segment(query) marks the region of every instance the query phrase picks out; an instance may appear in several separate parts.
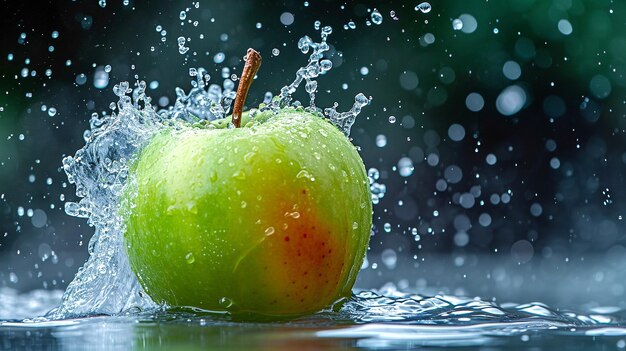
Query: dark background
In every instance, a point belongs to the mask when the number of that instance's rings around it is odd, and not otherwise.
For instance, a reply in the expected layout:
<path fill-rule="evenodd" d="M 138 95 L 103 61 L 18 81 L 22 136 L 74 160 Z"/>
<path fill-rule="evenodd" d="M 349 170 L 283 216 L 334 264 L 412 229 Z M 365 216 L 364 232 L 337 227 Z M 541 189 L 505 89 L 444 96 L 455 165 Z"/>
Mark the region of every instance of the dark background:
<path fill-rule="evenodd" d="M 341 110 L 348 110 L 359 91 L 374 99 L 357 119 L 351 134 L 368 168 L 377 168 L 388 191 L 374 209 L 374 230 L 367 262 L 383 281 L 399 256 L 415 261 L 416 272 L 440 258 L 460 268 L 477 257 L 520 266 L 547 261 L 552 268 L 601 256 L 610 260 L 624 257 L 626 202 L 624 171 L 626 159 L 626 2 L 602 0 L 433 1 L 429 14 L 413 10 L 417 3 L 402 1 L 371 2 L 303 1 L 201 1 L 198 9 L 190 2 L 108 0 L 105 9 L 95 1 L 2 2 L 0 50 L 0 285 L 23 289 L 64 287 L 87 257 L 87 243 L 93 231 L 84 221 L 64 214 L 64 200 L 77 200 L 61 166 L 61 159 L 82 147 L 90 114 L 108 110 L 109 103 L 116 100 L 111 87 L 121 80 L 159 81 L 158 88 L 147 90 L 155 103 L 163 96 L 174 102 L 174 87 L 190 88 L 189 68 L 203 66 L 218 83 L 224 66 L 239 74 L 246 49 L 254 46 L 265 59 L 247 100 L 249 104 L 261 102 L 266 91 L 277 93 L 307 61 L 295 44 L 304 35 L 320 39 L 312 24 L 317 20 L 335 29 L 329 40 L 334 68 L 319 80 L 318 106 L 327 107 L 338 101 Z M 526 96 L 522 110 L 508 117 L 496 109 L 496 100 L 508 86 L 517 86 Z M 477 22 L 476 30 L 453 30 L 452 20 L 469 13 Z M 94 73 L 111 64 L 109 85 L 102 89 L 94 87 Z M 469 93 L 481 94 L 485 107 L 474 113 L 465 105 Z M 522 69 L 519 78 L 509 80 L 502 71 L 506 61 L 514 61 Z M 408 156 L 415 168 L 408 177 L 398 174 L 398 160 Z M 437 189 L 438 180 L 451 180 L 446 168 L 462 169 L 462 178 Z M 189 53 L 179 55 L 176 40 L 181 34 L 191 39 Z M 382 25 L 366 25 L 374 6 L 383 14 Z M 448 132 L 452 124 L 461 124 L 466 135 L 458 142 Z M 559 20 L 571 22 L 572 32 L 568 36 L 559 30 Z M 288 12 L 295 16 L 292 25 L 281 24 L 281 14 Z M 213 55 L 223 51 L 226 61 L 217 65 Z M 376 146 L 377 135 L 386 136 L 386 146 Z M 187 18 L 181 22 L 178 14 L 188 7 Z M 52 118 L 41 106 L 59 111 Z M 157 24 L 168 31 L 164 43 Z M 79 74 L 87 76 L 85 84 L 77 84 Z M 486 160 L 491 153 L 498 159 L 493 165 Z M 343 29 L 352 20 L 357 29 Z M 463 205 L 470 195 L 475 205 Z M 491 269 L 480 273 L 489 277 Z"/>

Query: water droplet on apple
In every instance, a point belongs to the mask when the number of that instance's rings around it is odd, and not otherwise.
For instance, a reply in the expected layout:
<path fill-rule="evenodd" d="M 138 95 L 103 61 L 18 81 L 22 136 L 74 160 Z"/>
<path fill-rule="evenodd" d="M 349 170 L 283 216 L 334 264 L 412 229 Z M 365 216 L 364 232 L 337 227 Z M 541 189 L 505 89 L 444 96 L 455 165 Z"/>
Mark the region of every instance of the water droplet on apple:
<path fill-rule="evenodd" d="M 242 201 L 241 204 L 241 208 L 245 208 L 247 207 L 247 203 L 246 201 Z"/>
<path fill-rule="evenodd" d="M 303 169 L 296 175 L 296 178 L 304 178 L 308 179 L 312 181 L 316 180 L 315 179 L 309 172 Z"/>
<path fill-rule="evenodd" d="M 225 160 L 224 157 L 220 157 L 218 160 L 218 164 L 222 164 L 224 161 Z"/>
<path fill-rule="evenodd" d="M 244 157 L 244 161 L 247 163 L 250 163 L 253 156 L 257 154 L 256 153 L 251 151 L 252 152 L 248 152 Z"/>
<path fill-rule="evenodd" d="M 246 178 L 245 172 L 241 171 L 242 170 L 237 170 L 233 175 L 234 178 L 240 180 L 245 180 Z"/>
<path fill-rule="evenodd" d="M 358 229 L 359 226 L 357 222 L 353 222 L 352 227 L 354 230 Z"/>
<path fill-rule="evenodd" d="M 176 209 L 174 205 L 170 205 L 166 210 L 167 215 L 173 215 L 173 214 L 175 210 Z"/>
<path fill-rule="evenodd" d="M 287 212 L 285 213 L 285 217 L 290 217 L 294 219 L 296 219 L 300 218 L 300 213 L 296 211 L 292 212 Z"/>
<path fill-rule="evenodd" d="M 320 160 L 321 159 L 321 155 L 317 152 L 314 152 L 313 155 L 317 160 Z"/>
<path fill-rule="evenodd" d="M 223 297 L 219 299 L 219 303 L 222 307 L 226 308 L 230 308 L 233 304 L 233 302 L 230 298 L 226 297 Z"/>
<path fill-rule="evenodd" d="M 326 137 L 328 136 L 327 132 L 322 129 L 320 129 L 319 132 L 322 136 Z"/>
<path fill-rule="evenodd" d="M 266 228 L 265 233 L 266 236 L 270 236 L 274 234 L 275 230 L 276 229 L 272 226 L 269 226 L 271 227 Z"/>
<path fill-rule="evenodd" d="M 193 254 L 190 252 L 186 254 L 185 259 L 188 264 L 193 264 L 195 262 L 195 258 Z"/>
<path fill-rule="evenodd" d="M 213 183 L 214 182 L 216 181 L 218 177 L 217 178 L 217 173 L 215 171 L 211 171 L 210 174 L 210 179 Z"/>

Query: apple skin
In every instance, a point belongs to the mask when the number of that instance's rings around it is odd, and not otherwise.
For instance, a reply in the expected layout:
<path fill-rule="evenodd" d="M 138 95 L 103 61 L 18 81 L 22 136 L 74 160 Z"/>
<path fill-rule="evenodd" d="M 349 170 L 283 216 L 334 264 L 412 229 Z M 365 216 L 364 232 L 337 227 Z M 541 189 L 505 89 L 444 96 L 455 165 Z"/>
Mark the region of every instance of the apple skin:
<path fill-rule="evenodd" d="M 291 316 L 306 314 L 325 308 L 349 296 L 368 246 L 372 221 L 371 195 L 364 165 L 356 149 L 338 129 L 325 119 L 299 109 L 285 108 L 277 113 L 261 112 L 251 121 L 245 113 L 242 128 L 223 129 L 225 121 L 214 121 L 203 127 L 185 127 L 180 130 L 168 129 L 155 137 L 143 150 L 131 168 L 131 182 L 125 193 L 122 212 L 126 226 L 125 241 L 130 264 L 147 294 L 156 302 L 174 306 L 189 306 L 215 311 L 227 311 L 236 315 Z"/>

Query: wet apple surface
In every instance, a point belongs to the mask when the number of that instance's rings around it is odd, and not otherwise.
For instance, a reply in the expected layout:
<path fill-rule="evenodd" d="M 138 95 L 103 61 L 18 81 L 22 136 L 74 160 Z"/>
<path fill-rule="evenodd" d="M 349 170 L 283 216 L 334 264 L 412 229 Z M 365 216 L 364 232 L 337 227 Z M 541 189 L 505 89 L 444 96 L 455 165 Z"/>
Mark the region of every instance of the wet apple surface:
<path fill-rule="evenodd" d="M 286 108 L 275 113 L 271 111 L 257 113 L 241 128 L 218 128 L 223 124 L 207 123 L 201 127 L 184 126 L 181 130 L 170 129 L 156 137 L 141 153 L 131 171 L 134 178 L 129 184 L 125 209 L 127 250 L 131 265 L 145 290 L 155 301 L 171 305 L 272 315 L 293 315 L 316 311 L 349 296 L 369 240 L 372 216 L 371 196 L 364 166 L 356 149 L 338 129 L 322 117 L 295 108 Z"/>

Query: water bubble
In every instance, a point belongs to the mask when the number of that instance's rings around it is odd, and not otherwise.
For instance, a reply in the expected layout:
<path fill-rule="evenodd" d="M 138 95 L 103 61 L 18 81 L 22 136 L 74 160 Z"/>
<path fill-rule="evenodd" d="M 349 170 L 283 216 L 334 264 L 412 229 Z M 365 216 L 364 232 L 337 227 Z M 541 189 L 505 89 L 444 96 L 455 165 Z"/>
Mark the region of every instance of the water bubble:
<path fill-rule="evenodd" d="M 390 115 L 388 119 L 389 123 L 394 124 L 396 121 L 396 117 L 392 115 L 391 117 Z"/>
<path fill-rule="evenodd" d="M 470 193 L 463 193 L 459 198 L 459 203 L 463 208 L 468 209 L 473 207 L 475 203 L 475 199 L 473 195 Z"/>
<path fill-rule="evenodd" d="M 52 39 L 55 39 L 59 37 L 59 32 L 57 31 L 53 31 L 51 34 Z"/>
<path fill-rule="evenodd" d="M 347 25 L 347 27 L 351 29 L 355 29 L 356 27 L 356 26 L 355 22 L 351 21 L 349 21 Z"/>
<path fill-rule="evenodd" d="M 280 18 L 280 22 L 284 25 L 288 26 L 294 23 L 294 16 L 292 13 L 288 12 L 285 12 L 281 14 Z"/>
<path fill-rule="evenodd" d="M 503 66 L 502 70 L 505 77 L 511 80 L 515 80 L 519 78 L 521 75 L 521 69 L 520 65 L 516 62 L 511 60 L 506 62 Z"/>
<path fill-rule="evenodd" d="M 521 110 L 524 106 L 526 102 L 527 97 L 525 91 L 521 87 L 516 85 L 512 85 L 504 89 L 499 95 L 496 100 L 496 107 L 499 112 L 505 116 L 509 116 L 515 114 Z"/>
<path fill-rule="evenodd" d="M 479 217 L 478 221 L 481 226 L 486 227 L 490 226 L 492 222 L 492 218 L 491 217 L 488 213 L 482 213 Z"/>
<path fill-rule="evenodd" d="M 399 80 L 400 82 L 400 86 L 405 90 L 412 90 L 416 89 L 419 83 L 419 81 L 418 77 L 416 73 L 412 71 L 404 71 L 400 76 Z"/>
<path fill-rule="evenodd" d="M 218 64 L 222 63 L 225 59 L 225 54 L 221 52 L 219 52 L 213 56 L 213 61 Z"/>
<path fill-rule="evenodd" d="M 552 157 L 550 161 L 550 167 L 553 169 L 559 169 L 561 164 L 559 159 L 555 157 Z"/>
<path fill-rule="evenodd" d="M 436 190 L 442 192 L 447 190 L 448 186 L 447 182 L 443 179 L 438 179 L 435 185 Z"/>
<path fill-rule="evenodd" d="M 413 174 L 414 168 L 413 163 L 411 159 L 407 157 L 402 157 L 398 162 L 397 166 L 399 175 L 403 177 L 408 177 Z"/>
<path fill-rule="evenodd" d="M 428 13 L 430 12 L 432 8 L 430 4 L 427 2 L 423 2 L 415 6 L 414 10 L 416 11 L 420 11 L 423 13 Z"/>
<path fill-rule="evenodd" d="M 424 46 L 426 46 L 434 43 L 435 42 L 435 38 L 434 34 L 430 33 L 426 33 L 420 40 L 421 44 Z"/>
<path fill-rule="evenodd" d="M 376 136 L 376 146 L 381 148 L 387 145 L 387 139 L 385 135 L 380 134 Z"/>
<path fill-rule="evenodd" d="M 279 49 L 275 48 L 273 48 L 272 51 L 271 50 L 273 56 L 278 56 L 280 53 Z"/>
<path fill-rule="evenodd" d="M 481 94 L 475 93 L 470 93 L 466 98 L 465 102 L 466 106 L 469 110 L 473 112 L 477 112 L 481 110 L 484 106 L 484 100 Z"/>
<path fill-rule="evenodd" d="M 321 26 L 321 22 L 318 20 L 317 19 L 314 23 L 314 28 L 315 30 L 319 30 Z"/>
<path fill-rule="evenodd" d="M 83 29 L 88 30 L 90 29 L 93 24 L 93 20 L 91 16 L 83 16 L 80 20 L 80 24 Z"/>
<path fill-rule="evenodd" d="M 489 165 L 495 165 L 497 161 L 497 157 L 493 154 L 491 153 L 486 156 L 486 163 Z"/>
<path fill-rule="evenodd" d="M 469 242 L 469 235 L 465 232 L 457 232 L 454 236 L 453 240 L 454 240 L 455 245 L 459 247 L 465 247 Z"/>
<path fill-rule="evenodd" d="M 87 79 L 86 75 L 82 73 L 81 73 L 76 76 L 75 81 L 78 85 L 82 85 L 86 83 Z"/>
<path fill-rule="evenodd" d="M 388 233 L 391 232 L 391 224 L 389 223 L 384 223 L 383 227 L 384 231 Z"/>
<path fill-rule="evenodd" d="M 557 26 L 560 32 L 565 35 L 570 35 L 573 31 L 573 29 L 571 23 L 566 19 L 560 19 Z"/>
<path fill-rule="evenodd" d="M 93 83 L 94 87 L 99 89 L 103 89 L 107 87 L 109 83 L 109 74 L 106 70 L 101 67 L 98 67 L 95 72 L 94 74 L 94 78 Z"/>
<path fill-rule="evenodd" d="M 469 14 L 463 14 L 459 16 L 459 20 L 463 22 L 463 26 L 461 29 L 462 32 L 469 34 L 474 32 L 477 28 L 477 22 L 474 16 L 473 16 Z"/>
<path fill-rule="evenodd" d="M 257 29 L 261 29 L 262 27 L 262 23 L 258 22 L 257 22 L 255 26 Z"/>
<path fill-rule="evenodd" d="M 224 79 L 229 78 L 230 74 L 230 69 L 227 67 L 223 67 L 221 71 L 221 77 Z"/>
<path fill-rule="evenodd" d="M 180 11 L 179 15 L 179 19 L 181 20 L 185 20 L 187 16 L 187 15 L 186 11 Z"/>
<path fill-rule="evenodd" d="M 598 98 L 603 99 L 609 96 L 612 90 L 611 83 L 607 77 L 601 74 L 597 74 L 592 77 L 589 84 L 589 88 L 592 94 Z"/>
<path fill-rule="evenodd" d="M 325 72 L 329 71 L 332 67 L 332 61 L 328 60 L 329 59 L 325 59 L 320 61 L 320 67 L 323 72 Z"/>
<path fill-rule="evenodd" d="M 14 59 L 14 55 L 11 53 L 10 52 L 7 56 L 7 60 L 10 61 L 12 61 Z"/>
<path fill-rule="evenodd" d="M 532 244 L 528 241 L 524 240 L 520 240 L 516 242 L 511 246 L 511 255 L 514 260 L 520 263 L 525 263 L 531 260 L 534 254 L 534 250 Z"/>
<path fill-rule="evenodd" d="M 105 8 L 107 4 L 106 1 L 107 0 L 99 0 L 99 2 L 98 2 L 100 7 Z"/>
<path fill-rule="evenodd" d="M 107 65 L 104 67 L 104 71 L 107 73 L 110 73 L 112 69 L 111 65 Z"/>
<path fill-rule="evenodd" d="M 463 126 L 455 123 L 451 125 L 448 129 L 448 135 L 450 139 L 457 142 L 462 140 L 465 136 L 465 130 Z"/>
<path fill-rule="evenodd" d="M 380 175 L 380 172 L 375 168 L 370 168 L 368 171 L 368 176 L 370 179 L 370 183 L 379 179 Z"/>
<path fill-rule="evenodd" d="M 426 160 L 428 164 L 428 165 L 433 166 L 433 167 L 438 165 L 439 161 L 439 155 L 435 153 L 430 153 L 429 155 L 428 153 Z"/>
<path fill-rule="evenodd" d="M 264 233 L 266 236 L 270 236 L 274 234 L 275 232 L 275 228 L 273 226 L 269 226 L 271 227 L 266 228 Z"/>
<path fill-rule="evenodd" d="M 47 223 L 47 216 L 46 212 L 40 209 L 35 209 L 33 215 L 31 219 L 31 224 L 36 228 L 40 228 L 44 227 Z"/>
<path fill-rule="evenodd" d="M 17 209 L 17 215 L 21 217 L 24 216 L 25 212 L 24 208 L 21 206 L 20 205 Z"/>
<path fill-rule="evenodd" d="M 463 21 L 457 18 L 452 21 L 452 26 L 454 30 L 461 30 L 463 27 Z"/>
<path fill-rule="evenodd" d="M 365 66 L 364 66 L 360 68 L 360 71 L 361 75 L 367 75 L 369 73 L 369 69 Z"/>
<path fill-rule="evenodd" d="M 530 212 L 532 216 L 537 217 L 538 217 L 542 214 L 543 210 L 542 206 L 538 203 L 533 203 L 530 208 Z"/>
<path fill-rule="evenodd" d="M 177 39 L 178 46 L 178 50 L 180 54 L 184 54 L 188 52 L 190 48 L 185 46 L 186 42 L 186 41 L 185 37 L 181 36 Z"/>
<path fill-rule="evenodd" d="M 463 173 L 460 167 L 456 165 L 451 165 L 446 167 L 444 171 L 444 177 L 447 182 L 453 184 L 460 182 L 463 177 Z"/>
<path fill-rule="evenodd" d="M 57 113 L 57 111 L 55 107 L 52 107 L 48 108 L 48 113 L 49 117 L 54 117 Z"/>
<path fill-rule="evenodd" d="M 371 15 L 371 19 L 374 24 L 379 25 L 382 23 L 383 19 L 383 17 L 377 9 L 376 8 L 372 11 Z"/>
<path fill-rule="evenodd" d="M 391 249 L 385 249 L 381 254 L 381 259 L 386 268 L 391 270 L 395 269 L 397 262 L 397 255 L 395 251 Z"/>

